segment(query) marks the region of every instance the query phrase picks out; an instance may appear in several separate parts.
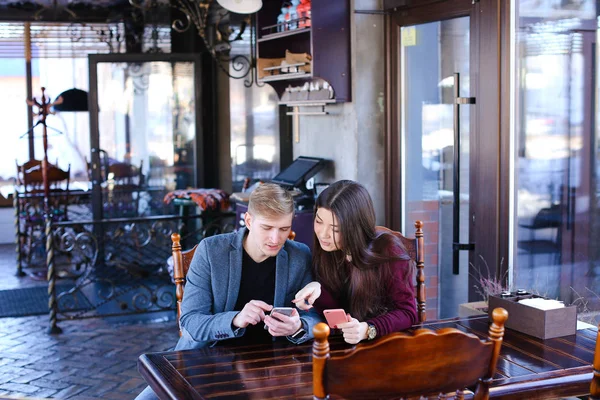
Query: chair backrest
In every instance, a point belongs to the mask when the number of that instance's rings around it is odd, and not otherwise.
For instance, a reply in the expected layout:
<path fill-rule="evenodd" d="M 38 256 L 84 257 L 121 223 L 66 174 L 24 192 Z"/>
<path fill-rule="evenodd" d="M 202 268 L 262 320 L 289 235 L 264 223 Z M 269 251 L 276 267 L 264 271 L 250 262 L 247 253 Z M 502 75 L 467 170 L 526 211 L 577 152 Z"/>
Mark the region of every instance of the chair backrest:
<path fill-rule="evenodd" d="M 424 268 L 424 245 L 423 222 L 418 220 L 414 225 L 416 229 L 415 236 L 414 238 L 407 238 L 399 232 L 391 230 L 382 226 L 376 226 L 376 231 L 383 231 L 392 233 L 399 238 L 412 261 L 416 264 L 416 292 L 417 312 L 418 322 L 422 323 L 422 322 L 426 321 L 426 292 Z"/>
<path fill-rule="evenodd" d="M 143 165 L 143 159 L 138 167 L 126 162 L 119 162 L 115 161 L 108 164 L 108 174 L 112 174 L 112 178 L 114 181 L 115 185 L 123 185 L 140 186 L 144 184 Z"/>
<path fill-rule="evenodd" d="M 176 288 L 177 310 L 177 317 L 178 327 L 181 314 L 181 304 L 183 297 L 187 274 L 193 257 L 198 246 L 197 244 L 189 250 L 185 251 L 181 251 L 181 239 L 180 234 L 176 233 L 171 234 L 172 244 L 173 268 L 173 279 L 175 282 Z M 295 231 L 290 231 L 288 239 L 293 241 L 296 235 Z M 179 331 L 181 337 L 181 328 Z"/>
<path fill-rule="evenodd" d="M 590 388 L 590 400 L 600 400 L 600 326 L 599 324 L 597 333 L 597 337 L 593 362 L 593 373 L 592 380 Z"/>
<path fill-rule="evenodd" d="M 173 277 L 176 287 L 177 311 L 177 321 L 179 326 L 179 322 L 181 314 L 181 303 L 183 298 L 185 282 L 186 282 L 186 276 L 188 271 L 196 249 L 198 245 L 196 245 L 191 249 L 186 251 L 182 251 L 180 242 L 181 238 L 178 233 L 174 233 L 171 235 L 172 241 L 173 269 Z M 181 328 L 179 331 L 181 337 Z"/>
<path fill-rule="evenodd" d="M 43 162 L 39 160 L 31 160 L 20 166 L 17 164 L 18 175 L 17 182 L 25 186 L 25 190 L 31 191 L 32 190 L 43 189 L 43 175 L 42 166 Z M 48 180 L 50 185 L 54 186 L 58 183 L 64 181 L 69 181 L 70 175 L 70 167 L 65 171 L 50 163 L 48 163 L 49 168 L 48 171 Z"/>
<path fill-rule="evenodd" d="M 70 171 L 70 164 L 66 171 L 48 162 L 48 182 L 50 190 L 50 194 L 49 203 L 52 209 L 53 218 L 58 218 L 66 221 L 69 199 Z M 17 165 L 18 174 L 17 177 L 17 183 L 21 185 L 25 195 L 40 195 L 44 193 L 43 174 L 43 162 L 39 160 L 31 160 L 21 165 Z M 38 209 L 43 203 L 43 198 L 35 196 L 24 200 L 30 208 Z M 32 210 L 28 210 L 28 215 L 33 214 Z"/>
<path fill-rule="evenodd" d="M 383 337 L 371 343 L 363 343 L 348 351 L 335 356 L 330 356 L 328 339 L 329 327 L 323 323 L 317 324 L 313 330 L 315 337 L 313 345 L 313 394 L 315 399 L 324 399 L 333 394 L 349 399 L 378 398 L 390 396 L 401 397 L 435 395 L 455 392 L 457 398 L 462 399 L 464 388 L 478 385 L 473 399 L 489 399 L 489 384 L 495 372 L 504 332 L 504 324 L 508 316 L 508 312 L 500 307 L 493 311 L 493 323 L 489 330 L 489 338 L 483 342 L 477 336 L 452 328 L 443 328 L 437 331 L 426 329 L 419 329 L 411 333 L 394 333 Z"/>

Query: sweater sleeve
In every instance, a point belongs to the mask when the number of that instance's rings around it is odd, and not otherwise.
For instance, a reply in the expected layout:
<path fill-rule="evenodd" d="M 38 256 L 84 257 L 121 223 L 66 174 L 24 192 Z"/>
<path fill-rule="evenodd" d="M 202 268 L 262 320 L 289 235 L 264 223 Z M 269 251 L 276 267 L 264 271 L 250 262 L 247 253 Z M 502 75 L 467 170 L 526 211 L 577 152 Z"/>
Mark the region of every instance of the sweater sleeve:
<path fill-rule="evenodd" d="M 390 263 L 390 267 L 393 268 L 393 279 L 388 288 L 392 297 L 394 308 L 388 312 L 380 316 L 368 320 L 367 323 L 373 324 L 377 330 L 377 336 L 383 336 L 390 333 L 404 330 L 415 324 L 417 319 L 415 293 L 413 285 L 406 280 L 406 275 L 411 276 L 411 265 L 409 260 L 399 260 Z"/>

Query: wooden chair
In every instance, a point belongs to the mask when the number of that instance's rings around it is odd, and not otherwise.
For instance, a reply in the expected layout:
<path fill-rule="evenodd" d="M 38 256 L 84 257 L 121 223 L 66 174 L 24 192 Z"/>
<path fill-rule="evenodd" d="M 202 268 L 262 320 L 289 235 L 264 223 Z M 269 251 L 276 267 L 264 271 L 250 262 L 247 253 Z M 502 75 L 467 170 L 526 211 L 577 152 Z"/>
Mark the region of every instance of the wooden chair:
<path fill-rule="evenodd" d="M 593 375 L 591 384 L 590 389 L 590 400 L 600 400 L 600 324 L 598 327 L 597 337 L 593 362 Z"/>
<path fill-rule="evenodd" d="M 416 266 L 416 292 L 417 312 L 418 322 L 421 323 L 426 321 L 426 292 L 424 268 L 424 245 L 423 222 L 418 220 L 414 225 L 416 229 L 415 236 L 414 238 L 407 238 L 399 232 L 391 230 L 382 226 L 376 226 L 376 231 L 383 231 L 392 233 L 401 240 L 409 256 Z"/>
<path fill-rule="evenodd" d="M 69 193 L 70 175 L 70 165 L 66 171 L 61 169 L 54 165 L 49 163 L 48 168 L 48 179 L 50 190 L 50 197 L 49 201 L 53 219 L 62 221 L 67 219 L 67 210 Z M 37 198 L 39 204 L 43 204 L 43 195 L 44 191 L 43 182 L 42 162 L 38 160 L 32 160 L 18 167 L 18 176 L 17 180 L 22 186 L 25 197 L 25 201 L 31 204 L 37 203 L 35 195 L 40 195 Z"/>
<path fill-rule="evenodd" d="M 17 183 L 22 189 L 22 196 L 18 198 L 19 218 L 23 228 L 18 230 L 23 233 L 22 242 L 28 245 L 23 247 L 28 264 L 31 262 L 34 238 L 36 234 L 44 231 L 44 191 L 42 161 L 38 160 L 31 160 L 21 165 L 17 165 Z M 51 221 L 58 222 L 68 220 L 69 191 L 70 177 L 70 165 L 66 171 L 48 162 L 48 180 L 50 192 L 49 202 Z"/>
<path fill-rule="evenodd" d="M 186 281 L 186 276 L 198 245 L 197 243 L 191 250 L 182 251 L 180 242 L 181 238 L 179 233 L 174 233 L 171 235 L 172 243 L 173 267 L 173 277 L 176 287 L 177 309 L 177 321 L 179 326 L 179 324 L 181 313 L 181 304 L 184 293 L 184 288 Z M 179 336 L 182 334 L 181 329 L 179 329 Z"/>
<path fill-rule="evenodd" d="M 484 342 L 476 336 L 453 328 L 443 328 L 437 331 L 426 329 L 419 329 L 411 333 L 394 333 L 383 337 L 372 343 L 360 344 L 353 349 L 335 356 L 330 356 L 328 337 L 330 328 L 322 322 L 314 327 L 315 340 L 313 344 L 313 394 L 315 399 L 325 399 L 332 394 L 351 399 L 383 398 L 387 396 L 402 397 L 435 396 L 452 393 L 459 399 L 464 399 L 464 388 L 477 386 L 474 396 L 475 400 L 489 399 L 489 384 L 495 373 L 504 332 L 504 324 L 509 315 L 503 308 L 496 308 L 493 312 L 493 323 L 489 330 L 489 338 Z"/>
<path fill-rule="evenodd" d="M 176 287 L 177 309 L 177 321 L 179 326 L 179 322 L 181 314 L 181 304 L 183 297 L 186 280 L 186 276 L 195 252 L 198 246 L 197 244 L 189 250 L 183 251 L 181 249 L 181 239 L 180 234 L 176 233 L 171 234 L 172 244 L 173 266 L 173 279 L 175 282 Z M 291 231 L 288 238 L 290 240 L 294 240 L 296 233 Z M 181 328 L 178 333 L 181 337 Z"/>

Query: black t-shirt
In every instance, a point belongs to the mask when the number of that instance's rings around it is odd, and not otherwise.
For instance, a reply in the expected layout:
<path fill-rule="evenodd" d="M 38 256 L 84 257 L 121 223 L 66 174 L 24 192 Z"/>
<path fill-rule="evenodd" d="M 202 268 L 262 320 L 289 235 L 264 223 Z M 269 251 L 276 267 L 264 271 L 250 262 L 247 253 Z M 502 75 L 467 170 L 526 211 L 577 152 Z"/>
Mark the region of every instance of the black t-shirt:
<path fill-rule="evenodd" d="M 273 306 L 274 300 L 276 269 L 276 257 L 270 257 L 260 263 L 256 263 L 247 253 L 244 248 L 242 263 L 242 272 L 239 292 L 234 311 L 241 311 L 246 304 L 251 300 L 260 300 Z M 259 342 L 267 342 L 272 340 L 272 336 L 264 328 L 264 322 L 256 325 L 248 325 L 242 340 L 254 343 Z"/>

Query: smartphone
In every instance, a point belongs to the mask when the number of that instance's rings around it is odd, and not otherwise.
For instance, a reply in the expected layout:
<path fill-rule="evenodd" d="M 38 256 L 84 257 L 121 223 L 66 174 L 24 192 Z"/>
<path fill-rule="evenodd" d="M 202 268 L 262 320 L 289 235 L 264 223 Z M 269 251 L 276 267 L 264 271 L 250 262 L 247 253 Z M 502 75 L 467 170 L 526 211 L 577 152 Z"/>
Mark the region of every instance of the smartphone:
<path fill-rule="evenodd" d="M 288 316 L 288 317 L 292 315 L 294 308 L 290 307 L 274 307 L 271 311 L 270 313 L 271 317 L 274 312 L 284 315 Z M 266 330 L 269 328 L 265 325 L 264 328 Z"/>
<path fill-rule="evenodd" d="M 323 311 L 326 320 L 329 326 L 333 328 L 337 325 L 344 324 L 342 323 L 348 322 L 346 313 L 344 309 L 328 309 Z"/>
<path fill-rule="evenodd" d="M 288 316 L 288 317 L 292 315 L 294 308 L 290 307 L 274 307 L 271 311 L 271 316 L 274 312 L 277 313 L 282 314 Z"/>

